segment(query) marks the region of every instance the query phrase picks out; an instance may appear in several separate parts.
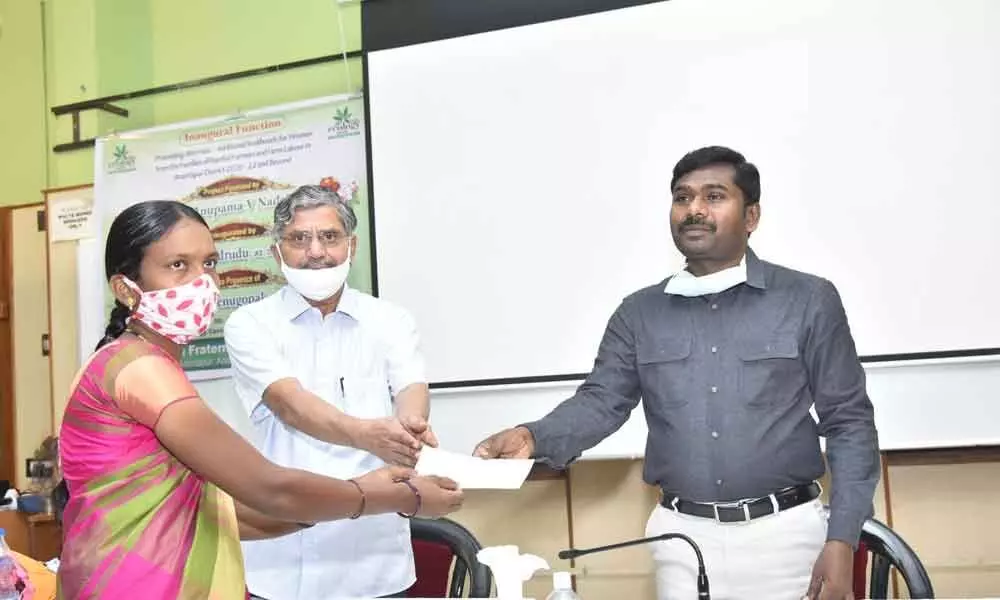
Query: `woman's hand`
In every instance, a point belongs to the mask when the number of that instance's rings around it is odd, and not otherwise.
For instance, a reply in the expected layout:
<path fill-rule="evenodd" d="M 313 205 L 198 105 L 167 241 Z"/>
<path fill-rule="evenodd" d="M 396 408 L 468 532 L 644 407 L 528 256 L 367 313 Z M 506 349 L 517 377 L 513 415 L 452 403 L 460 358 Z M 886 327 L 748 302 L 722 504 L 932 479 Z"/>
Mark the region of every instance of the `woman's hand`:
<path fill-rule="evenodd" d="M 446 478 L 433 476 L 416 476 L 410 479 L 410 483 L 419 491 L 421 499 L 420 507 L 416 516 L 435 518 L 444 516 L 460 509 L 464 500 L 464 494 L 455 481 Z"/>
<path fill-rule="evenodd" d="M 373 507 L 372 500 L 377 497 L 389 499 L 394 511 L 409 515 L 417 508 L 416 516 L 434 518 L 445 516 L 460 509 L 464 500 L 464 494 L 455 481 L 445 478 L 433 476 L 417 476 L 411 469 L 395 466 L 386 466 L 354 479 L 368 496 L 368 505 L 364 515 L 385 512 L 382 502 Z M 419 507 L 410 485 L 418 491 L 420 497 Z M 405 479 L 409 485 L 402 483 Z"/>
<path fill-rule="evenodd" d="M 357 483 L 367 492 L 369 490 L 385 490 L 390 486 L 404 480 L 411 479 L 415 474 L 413 470 L 409 468 L 393 465 L 387 465 L 358 477 L 354 478 Z"/>

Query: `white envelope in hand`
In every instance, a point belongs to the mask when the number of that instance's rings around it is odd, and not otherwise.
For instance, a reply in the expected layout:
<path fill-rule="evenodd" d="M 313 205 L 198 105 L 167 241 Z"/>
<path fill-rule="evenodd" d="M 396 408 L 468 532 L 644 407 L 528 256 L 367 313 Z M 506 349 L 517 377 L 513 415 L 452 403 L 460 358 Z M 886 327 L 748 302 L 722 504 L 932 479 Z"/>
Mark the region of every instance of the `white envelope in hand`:
<path fill-rule="evenodd" d="M 447 477 L 457 482 L 462 489 L 518 489 L 524 483 L 534 463 L 532 459 L 487 459 L 451 452 L 427 446 L 423 446 L 415 469 L 418 475 Z"/>

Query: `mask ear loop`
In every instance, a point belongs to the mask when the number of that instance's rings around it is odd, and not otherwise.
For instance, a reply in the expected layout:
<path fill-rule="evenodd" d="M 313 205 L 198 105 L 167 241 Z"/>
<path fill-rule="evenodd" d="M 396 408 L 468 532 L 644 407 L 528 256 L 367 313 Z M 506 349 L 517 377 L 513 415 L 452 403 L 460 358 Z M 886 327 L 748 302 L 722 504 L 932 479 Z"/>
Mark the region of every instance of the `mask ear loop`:
<path fill-rule="evenodd" d="M 288 266 L 286 262 L 285 263 L 280 247 L 280 243 L 275 241 L 274 246 L 279 256 L 282 265 L 287 266 Z"/>

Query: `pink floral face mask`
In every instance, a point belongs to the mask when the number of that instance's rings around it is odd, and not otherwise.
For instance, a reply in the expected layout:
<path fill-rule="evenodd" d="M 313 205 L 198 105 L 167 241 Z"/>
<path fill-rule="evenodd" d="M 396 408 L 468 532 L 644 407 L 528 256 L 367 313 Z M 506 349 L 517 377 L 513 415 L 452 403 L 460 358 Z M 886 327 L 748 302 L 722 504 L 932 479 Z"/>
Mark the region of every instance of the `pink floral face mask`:
<path fill-rule="evenodd" d="M 218 306 L 220 293 L 212 278 L 207 273 L 182 286 L 147 292 L 142 291 L 134 282 L 124 278 L 126 285 L 141 296 L 139 304 L 130 318 L 141 322 L 149 328 L 177 344 L 185 345 L 206 332 L 212 321 Z"/>

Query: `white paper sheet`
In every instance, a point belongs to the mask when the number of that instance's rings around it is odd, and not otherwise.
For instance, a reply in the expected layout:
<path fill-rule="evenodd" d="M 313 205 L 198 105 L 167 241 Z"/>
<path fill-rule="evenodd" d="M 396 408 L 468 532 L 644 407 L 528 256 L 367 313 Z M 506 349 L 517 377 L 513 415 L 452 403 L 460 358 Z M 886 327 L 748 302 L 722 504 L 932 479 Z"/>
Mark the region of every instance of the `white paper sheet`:
<path fill-rule="evenodd" d="M 450 478 L 458 483 L 462 489 L 519 489 L 526 479 L 535 461 L 528 459 L 484 459 L 425 446 L 421 450 L 415 469 L 419 475 L 433 475 Z"/>

